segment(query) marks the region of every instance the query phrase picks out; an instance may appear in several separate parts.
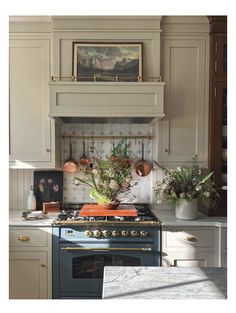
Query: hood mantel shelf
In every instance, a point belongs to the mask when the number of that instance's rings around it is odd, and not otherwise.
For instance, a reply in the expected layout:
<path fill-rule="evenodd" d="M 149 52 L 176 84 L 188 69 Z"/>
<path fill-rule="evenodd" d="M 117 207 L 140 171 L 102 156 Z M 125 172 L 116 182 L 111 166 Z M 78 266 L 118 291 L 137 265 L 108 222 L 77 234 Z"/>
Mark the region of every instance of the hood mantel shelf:
<path fill-rule="evenodd" d="M 164 82 L 68 82 L 59 81 L 57 82 L 49 82 L 50 92 L 50 105 L 49 116 L 60 119 L 67 118 L 126 118 L 135 119 L 150 118 L 150 121 L 154 119 L 160 119 L 164 117 Z"/>

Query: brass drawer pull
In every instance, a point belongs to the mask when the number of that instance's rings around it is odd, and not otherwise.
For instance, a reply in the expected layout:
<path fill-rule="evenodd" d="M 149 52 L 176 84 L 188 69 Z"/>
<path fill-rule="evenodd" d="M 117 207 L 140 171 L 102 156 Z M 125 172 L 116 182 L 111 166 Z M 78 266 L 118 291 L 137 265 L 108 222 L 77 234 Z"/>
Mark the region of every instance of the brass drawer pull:
<path fill-rule="evenodd" d="M 192 243 L 197 242 L 197 239 L 194 237 L 188 236 L 190 237 L 186 237 L 185 240 L 189 242 L 194 242 Z"/>
<path fill-rule="evenodd" d="M 21 236 L 17 239 L 20 241 L 29 241 L 30 239 L 30 237 L 26 236 Z"/>

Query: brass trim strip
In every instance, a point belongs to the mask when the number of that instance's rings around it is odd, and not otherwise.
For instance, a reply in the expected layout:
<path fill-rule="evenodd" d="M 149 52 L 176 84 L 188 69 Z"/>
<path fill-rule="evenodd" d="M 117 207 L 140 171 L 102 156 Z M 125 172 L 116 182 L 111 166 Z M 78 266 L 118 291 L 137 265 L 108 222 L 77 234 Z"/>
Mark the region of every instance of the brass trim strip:
<path fill-rule="evenodd" d="M 115 221 L 117 222 L 111 221 L 103 221 L 105 222 L 99 221 L 87 221 L 89 222 L 83 221 L 55 221 L 53 224 L 57 226 L 69 225 L 73 226 L 74 225 L 95 226 L 93 225 L 100 226 L 106 226 L 104 225 L 111 226 L 116 226 L 120 225 L 125 226 L 141 226 L 139 227 L 146 226 L 156 227 L 162 225 L 162 223 L 158 221 L 145 221 L 135 222 Z"/>
<path fill-rule="evenodd" d="M 99 248 L 93 247 L 93 248 L 75 247 L 62 247 L 61 250 L 64 251 L 152 251 L 152 248 L 148 247 L 138 248 Z"/>

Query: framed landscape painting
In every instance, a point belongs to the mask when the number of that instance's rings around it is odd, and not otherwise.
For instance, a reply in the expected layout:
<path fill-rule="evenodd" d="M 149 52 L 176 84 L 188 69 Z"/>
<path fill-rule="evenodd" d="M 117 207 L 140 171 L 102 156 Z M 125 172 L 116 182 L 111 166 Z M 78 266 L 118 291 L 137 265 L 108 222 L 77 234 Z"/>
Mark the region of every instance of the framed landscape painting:
<path fill-rule="evenodd" d="M 73 75 L 77 81 L 137 81 L 142 75 L 142 43 L 87 43 L 73 42 Z"/>

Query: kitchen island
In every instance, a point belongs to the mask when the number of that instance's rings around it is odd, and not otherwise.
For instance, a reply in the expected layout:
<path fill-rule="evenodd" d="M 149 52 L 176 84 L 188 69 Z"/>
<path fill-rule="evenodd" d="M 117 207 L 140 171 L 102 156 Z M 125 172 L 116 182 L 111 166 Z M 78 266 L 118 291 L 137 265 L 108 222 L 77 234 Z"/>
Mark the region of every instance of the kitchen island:
<path fill-rule="evenodd" d="M 160 267 L 122 267 L 116 266 L 110 267 L 108 266 L 104 268 L 103 295 L 103 299 L 227 299 L 227 269 L 222 267 L 220 268 L 202 268 Z"/>

